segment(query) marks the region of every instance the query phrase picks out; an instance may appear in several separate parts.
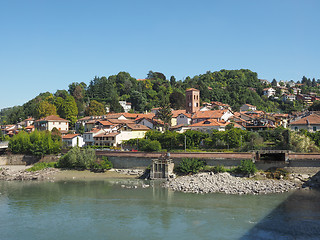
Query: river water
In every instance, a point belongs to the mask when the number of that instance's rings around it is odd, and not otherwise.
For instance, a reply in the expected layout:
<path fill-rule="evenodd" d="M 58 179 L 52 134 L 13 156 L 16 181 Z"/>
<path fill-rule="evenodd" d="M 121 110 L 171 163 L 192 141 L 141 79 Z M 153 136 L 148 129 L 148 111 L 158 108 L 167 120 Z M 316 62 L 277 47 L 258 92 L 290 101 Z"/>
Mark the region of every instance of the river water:
<path fill-rule="evenodd" d="M 121 179 L 123 180 L 48 182 L 0 182 L 0 239 L 10 240 L 15 239 L 31 240 L 40 239 L 126 239 L 253 239 L 320 239 L 320 192 L 313 190 L 301 190 L 285 194 L 255 195 L 240 196 L 236 195 L 214 194 L 200 195 L 188 193 L 174 192 L 160 187 L 160 182 L 155 182 Z M 142 184 L 150 184 L 149 188 L 143 188 Z"/>

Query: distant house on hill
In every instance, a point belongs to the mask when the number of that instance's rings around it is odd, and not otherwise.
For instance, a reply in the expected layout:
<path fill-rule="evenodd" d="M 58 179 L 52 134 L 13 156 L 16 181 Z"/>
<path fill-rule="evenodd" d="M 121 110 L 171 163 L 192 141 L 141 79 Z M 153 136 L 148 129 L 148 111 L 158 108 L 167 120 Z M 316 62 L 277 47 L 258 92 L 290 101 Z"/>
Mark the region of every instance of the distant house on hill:
<path fill-rule="evenodd" d="M 39 119 L 34 122 L 34 125 L 37 130 L 43 131 L 47 130 L 50 131 L 54 128 L 58 129 L 62 134 L 67 134 L 67 133 L 69 130 L 69 121 L 59 117 L 55 115 L 51 115 L 44 118 Z"/>
<path fill-rule="evenodd" d="M 81 135 L 77 134 L 68 134 L 64 136 L 62 136 L 62 141 L 69 147 L 74 147 L 76 146 L 83 147 L 85 143 L 84 144 L 83 137 Z"/>
<path fill-rule="evenodd" d="M 267 88 L 263 89 L 263 95 L 267 96 L 269 99 L 270 96 L 274 96 L 276 92 L 277 91 L 273 88 Z"/>
<path fill-rule="evenodd" d="M 303 117 L 302 118 L 292 122 L 289 124 L 291 129 L 292 130 L 297 131 L 301 129 L 307 130 L 307 131 L 311 132 L 315 132 L 320 130 L 320 116 L 317 114 L 313 114 Z"/>
<path fill-rule="evenodd" d="M 245 111 L 256 111 L 257 109 L 255 108 L 257 107 L 249 104 L 243 104 L 240 108 L 240 112 Z"/>

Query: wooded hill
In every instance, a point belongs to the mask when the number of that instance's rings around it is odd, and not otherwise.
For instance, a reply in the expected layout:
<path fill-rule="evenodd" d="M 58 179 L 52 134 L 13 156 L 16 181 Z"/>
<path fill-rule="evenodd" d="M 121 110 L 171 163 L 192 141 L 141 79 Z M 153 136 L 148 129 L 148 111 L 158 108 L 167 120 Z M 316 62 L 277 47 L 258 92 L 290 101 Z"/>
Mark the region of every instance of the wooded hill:
<path fill-rule="evenodd" d="M 222 70 L 214 72 L 209 71 L 203 74 L 177 81 L 173 75 L 168 80 L 164 74 L 150 71 L 147 75 L 146 79 L 136 79 L 126 72 L 122 72 L 108 77 L 96 77 L 87 84 L 75 82 L 70 84 L 68 90 L 59 90 L 54 93 L 42 93 L 33 99 L 22 105 L 0 110 L 0 124 L 7 124 L 16 123 L 30 116 L 38 118 L 53 114 L 57 114 L 61 117 L 70 120 L 72 124 L 80 117 L 90 115 L 103 115 L 107 106 L 109 107 L 111 112 L 122 112 L 123 110 L 118 100 L 124 100 L 131 103 L 133 111 L 138 112 L 149 111 L 153 108 L 170 103 L 172 108 L 177 109 L 185 109 L 185 90 L 192 87 L 200 90 L 201 102 L 206 102 L 217 101 L 228 104 L 236 111 L 239 110 L 240 106 L 246 103 L 257 106 L 257 110 L 263 110 L 269 112 L 281 112 L 288 113 L 292 111 L 298 111 L 303 109 L 303 104 L 297 101 L 291 102 L 284 102 L 279 99 L 270 100 L 265 96 L 263 96 L 263 89 L 270 86 L 260 81 L 256 73 L 246 69 L 239 70 Z M 319 92 L 317 84 L 313 86 L 310 79 L 311 86 L 304 85 L 311 91 Z"/>

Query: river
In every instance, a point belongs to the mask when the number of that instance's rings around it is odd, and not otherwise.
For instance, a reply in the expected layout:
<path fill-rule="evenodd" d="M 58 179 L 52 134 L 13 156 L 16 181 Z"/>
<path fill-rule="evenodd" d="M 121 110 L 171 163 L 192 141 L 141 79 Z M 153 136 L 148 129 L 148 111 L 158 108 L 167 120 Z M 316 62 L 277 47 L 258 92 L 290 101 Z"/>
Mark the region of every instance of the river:
<path fill-rule="evenodd" d="M 113 180 L 97 181 L 21 182 L 0 182 L 0 239 L 8 240 L 15 239 L 31 240 L 40 239 L 86 239 L 155 239 L 290 239 L 320 239 L 320 192 L 313 190 L 301 190 L 284 194 L 254 195 L 196 194 L 176 192 L 160 187 L 160 182 L 153 182 L 131 179 Z M 149 184 L 151 187 L 143 188 L 143 184 Z"/>

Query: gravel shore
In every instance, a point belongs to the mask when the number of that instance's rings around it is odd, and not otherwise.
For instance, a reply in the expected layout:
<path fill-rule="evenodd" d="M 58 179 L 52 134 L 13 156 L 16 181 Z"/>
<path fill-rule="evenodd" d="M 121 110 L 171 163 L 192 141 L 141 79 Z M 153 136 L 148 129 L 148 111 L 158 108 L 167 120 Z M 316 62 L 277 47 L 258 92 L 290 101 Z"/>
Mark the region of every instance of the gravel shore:
<path fill-rule="evenodd" d="M 277 193 L 281 193 L 300 188 L 301 186 L 301 182 L 290 181 L 286 180 L 274 180 L 270 179 L 266 180 L 256 180 L 233 176 L 228 173 L 200 173 L 190 176 L 185 176 L 179 177 L 175 179 L 170 179 L 166 184 L 165 182 L 165 187 L 169 188 L 173 190 L 191 193 L 214 193 L 239 194 L 262 194 Z"/>

